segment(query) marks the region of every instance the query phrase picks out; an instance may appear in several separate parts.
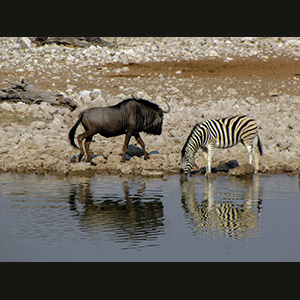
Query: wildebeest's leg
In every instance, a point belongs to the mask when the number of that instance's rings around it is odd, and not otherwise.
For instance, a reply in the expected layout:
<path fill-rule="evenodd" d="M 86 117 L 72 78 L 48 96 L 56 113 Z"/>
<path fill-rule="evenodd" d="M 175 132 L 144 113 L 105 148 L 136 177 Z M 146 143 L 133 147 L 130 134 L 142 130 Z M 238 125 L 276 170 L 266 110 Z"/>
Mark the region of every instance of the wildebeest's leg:
<path fill-rule="evenodd" d="M 83 142 L 83 140 L 86 138 L 85 147 L 86 149 L 89 148 L 89 145 L 92 139 L 93 135 L 97 133 L 97 131 L 93 130 L 89 130 L 79 135 L 77 138 L 79 146 L 80 152 L 78 159 L 79 163 L 84 155 Z M 90 158 L 89 152 L 86 152 L 88 159 L 89 163 L 91 161 Z M 87 143 L 88 141 L 88 144 L 86 144 Z"/>
<path fill-rule="evenodd" d="M 93 135 L 89 136 L 88 136 L 85 141 L 85 150 L 87 157 L 88 161 L 88 163 L 89 161 L 92 166 L 96 166 L 97 164 L 93 162 L 92 161 L 91 159 L 89 150 L 90 144 L 92 140 Z"/>
<path fill-rule="evenodd" d="M 131 132 L 127 132 L 125 136 L 124 144 L 123 148 L 123 152 L 121 160 L 122 163 L 126 162 L 125 161 L 125 155 L 128 149 L 128 145 L 131 137 L 132 135 L 132 133 Z"/>
<path fill-rule="evenodd" d="M 84 134 L 80 134 L 77 138 L 79 146 L 80 152 L 79 156 L 78 157 L 78 158 L 79 163 L 84 155 L 84 151 L 82 143 L 84 138 L 85 140 L 86 136 L 85 134 L 87 133 L 82 133 Z"/>
<path fill-rule="evenodd" d="M 144 159 L 146 160 L 150 158 L 149 157 L 147 153 L 146 152 L 145 148 L 145 144 L 141 138 L 138 132 L 136 135 L 134 135 L 137 141 L 141 146 L 143 150 L 144 155 Z"/>

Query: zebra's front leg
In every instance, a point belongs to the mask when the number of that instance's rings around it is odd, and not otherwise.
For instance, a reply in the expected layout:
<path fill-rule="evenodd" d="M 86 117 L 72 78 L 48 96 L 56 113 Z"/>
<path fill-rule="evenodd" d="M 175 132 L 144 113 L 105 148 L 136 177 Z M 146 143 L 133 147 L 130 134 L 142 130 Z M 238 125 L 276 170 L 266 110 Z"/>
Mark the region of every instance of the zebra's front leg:
<path fill-rule="evenodd" d="M 202 149 L 204 156 L 204 157 L 206 161 L 206 173 L 205 176 L 208 172 L 208 152 L 207 148 L 202 148 Z"/>
<path fill-rule="evenodd" d="M 207 163 L 206 174 L 205 174 L 206 176 L 211 173 L 211 165 L 213 152 L 213 148 L 212 146 L 208 146 L 206 149 L 208 150 L 206 150 L 207 154 Z"/>

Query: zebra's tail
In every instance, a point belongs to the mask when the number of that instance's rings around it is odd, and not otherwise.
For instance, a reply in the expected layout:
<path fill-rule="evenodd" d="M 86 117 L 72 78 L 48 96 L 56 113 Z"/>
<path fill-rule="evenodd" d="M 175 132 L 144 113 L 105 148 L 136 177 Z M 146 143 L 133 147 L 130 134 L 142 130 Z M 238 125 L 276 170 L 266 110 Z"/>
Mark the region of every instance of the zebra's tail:
<path fill-rule="evenodd" d="M 257 134 L 257 144 L 259 152 L 261 156 L 263 155 L 263 151 L 261 142 L 259 137 Z"/>

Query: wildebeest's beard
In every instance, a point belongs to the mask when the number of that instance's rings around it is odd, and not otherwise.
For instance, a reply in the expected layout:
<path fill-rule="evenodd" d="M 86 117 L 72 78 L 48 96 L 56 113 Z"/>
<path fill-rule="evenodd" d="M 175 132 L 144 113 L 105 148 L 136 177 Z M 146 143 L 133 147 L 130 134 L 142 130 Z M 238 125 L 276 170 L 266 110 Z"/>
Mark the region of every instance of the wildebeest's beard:
<path fill-rule="evenodd" d="M 160 135 L 162 132 L 162 128 L 163 118 L 157 114 L 153 115 L 155 116 L 154 120 L 147 125 L 145 126 L 143 131 L 147 133 L 147 134 Z"/>

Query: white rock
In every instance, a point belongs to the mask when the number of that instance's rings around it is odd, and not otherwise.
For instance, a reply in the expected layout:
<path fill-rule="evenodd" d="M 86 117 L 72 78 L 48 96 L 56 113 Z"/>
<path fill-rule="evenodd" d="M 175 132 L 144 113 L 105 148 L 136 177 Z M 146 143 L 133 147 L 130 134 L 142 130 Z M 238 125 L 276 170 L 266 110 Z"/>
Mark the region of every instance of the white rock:
<path fill-rule="evenodd" d="M 89 97 L 90 95 L 91 100 L 95 100 L 97 98 L 101 95 L 101 91 L 103 90 L 100 89 L 95 89 L 89 93 Z"/>
<path fill-rule="evenodd" d="M 21 136 L 20 140 L 20 144 L 23 146 L 31 147 L 32 145 L 32 134 L 30 133 L 25 133 Z"/>
<path fill-rule="evenodd" d="M 51 123 L 50 122 L 48 127 L 50 128 L 50 129 L 58 131 L 58 132 L 62 130 L 61 129 L 65 127 L 64 122 L 57 116 L 55 116 L 55 117 Z"/>
<path fill-rule="evenodd" d="M 121 174 L 128 175 L 132 173 L 132 169 L 130 165 L 126 164 L 123 164 L 120 169 Z"/>
<path fill-rule="evenodd" d="M 219 56 L 218 52 L 215 50 L 211 50 L 210 52 L 209 50 L 208 56 L 214 57 L 215 56 Z"/>
<path fill-rule="evenodd" d="M 44 135 L 40 134 L 36 134 L 38 135 L 34 135 L 32 140 L 33 142 L 33 147 L 38 148 L 38 149 L 41 148 L 46 148 L 48 147 L 48 143 L 47 139 Z"/>
<path fill-rule="evenodd" d="M 40 107 L 43 111 L 51 114 L 52 115 L 57 113 L 58 111 L 58 107 L 53 106 L 46 102 L 42 102 L 40 105 Z"/>
<path fill-rule="evenodd" d="M 19 40 L 22 44 L 28 46 L 26 47 L 31 48 L 31 40 L 27 37 L 20 37 Z"/>
<path fill-rule="evenodd" d="M 14 112 L 14 109 L 12 105 L 6 102 L 5 102 L 1 104 L 1 108 L 4 110 Z"/>
<path fill-rule="evenodd" d="M 86 90 L 82 91 L 81 91 L 79 95 L 80 95 L 80 99 L 85 103 L 89 103 L 91 102 L 90 91 Z"/>
<path fill-rule="evenodd" d="M 229 95 L 235 95 L 239 93 L 235 90 L 236 89 L 231 88 L 229 88 L 228 87 L 227 92 Z"/>
<path fill-rule="evenodd" d="M 26 104 L 22 102 L 17 102 L 19 103 L 14 104 L 14 107 L 15 111 L 20 112 L 18 113 L 23 113 L 27 111 L 27 106 Z"/>
<path fill-rule="evenodd" d="M 123 50 L 123 53 L 129 56 L 134 56 L 135 55 L 135 51 L 132 49 L 127 49 Z"/>
<path fill-rule="evenodd" d="M 162 171 L 148 170 L 143 170 L 141 174 L 142 176 L 147 177 L 163 177 L 164 175 Z"/>
<path fill-rule="evenodd" d="M 42 130 L 40 129 L 45 129 L 46 127 L 46 123 L 42 121 L 35 121 L 31 123 L 30 128 L 32 130 L 37 129 Z"/>

